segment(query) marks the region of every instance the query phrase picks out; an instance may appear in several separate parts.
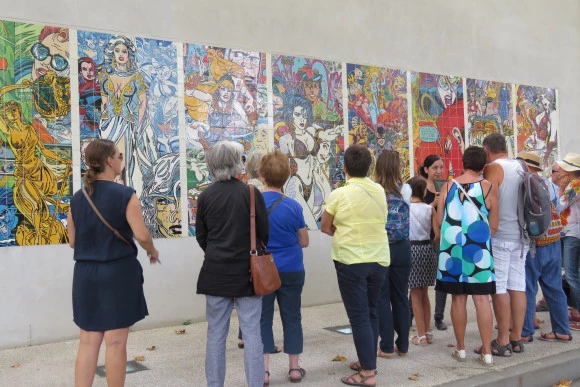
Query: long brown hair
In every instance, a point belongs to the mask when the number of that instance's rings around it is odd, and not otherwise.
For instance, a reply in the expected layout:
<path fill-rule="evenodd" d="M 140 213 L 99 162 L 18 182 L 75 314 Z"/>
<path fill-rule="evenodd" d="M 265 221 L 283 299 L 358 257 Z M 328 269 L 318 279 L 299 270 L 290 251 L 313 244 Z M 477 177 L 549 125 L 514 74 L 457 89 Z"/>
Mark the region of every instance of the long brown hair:
<path fill-rule="evenodd" d="M 376 163 L 375 170 L 375 181 L 381 185 L 384 189 L 386 194 L 393 194 L 399 197 L 403 197 L 400 188 L 402 184 L 400 156 L 398 152 L 393 150 L 384 150 L 380 155 Z"/>
<path fill-rule="evenodd" d="M 105 139 L 96 139 L 91 141 L 85 150 L 85 164 L 87 165 L 88 169 L 85 174 L 83 180 L 84 185 L 87 189 L 90 196 L 93 192 L 93 182 L 95 181 L 97 174 L 104 172 L 106 168 L 106 160 L 110 157 L 114 157 L 116 152 L 116 146 L 113 141 Z"/>

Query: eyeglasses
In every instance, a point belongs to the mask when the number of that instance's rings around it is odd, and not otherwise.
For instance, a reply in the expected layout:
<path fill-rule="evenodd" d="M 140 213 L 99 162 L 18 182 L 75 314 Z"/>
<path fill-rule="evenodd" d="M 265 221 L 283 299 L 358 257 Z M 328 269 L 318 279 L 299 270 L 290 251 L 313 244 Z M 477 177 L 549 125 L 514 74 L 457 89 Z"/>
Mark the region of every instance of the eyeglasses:
<path fill-rule="evenodd" d="M 58 54 L 50 55 L 50 51 L 49 48 L 38 42 L 33 45 L 31 49 L 31 53 L 36 60 L 43 61 L 47 58 L 51 57 L 50 65 L 54 70 L 58 71 L 62 71 L 68 68 L 68 63 L 67 59 L 62 56 Z"/>

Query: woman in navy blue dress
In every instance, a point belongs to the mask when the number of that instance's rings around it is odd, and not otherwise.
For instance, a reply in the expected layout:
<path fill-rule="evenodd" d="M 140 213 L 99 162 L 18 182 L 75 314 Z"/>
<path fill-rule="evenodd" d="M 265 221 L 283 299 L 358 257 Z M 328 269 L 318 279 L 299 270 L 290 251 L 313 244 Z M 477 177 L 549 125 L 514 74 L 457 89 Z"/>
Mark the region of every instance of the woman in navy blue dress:
<path fill-rule="evenodd" d="M 76 192 L 72 199 L 68 219 L 69 245 L 74 248 L 73 307 L 74 321 L 80 329 L 80 340 L 75 369 L 75 383 L 77 387 L 92 386 L 101 344 L 104 338 L 106 345 L 106 373 L 108 386 L 124 386 L 126 363 L 126 345 L 130 326 L 144 318 L 148 313 L 143 291 L 143 277 L 142 268 L 137 258 L 137 249 L 133 237 L 146 250 L 152 264 L 158 262 L 158 254 L 143 219 L 140 203 L 133 189 L 113 182 L 123 169 L 123 155 L 111 140 L 98 139 L 91 142 L 85 150 L 85 160 L 88 170 L 84 177 L 84 186 L 94 204 L 106 221 L 122 235 L 125 241 L 117 237 L 99 218 L 82 192 Z"/>

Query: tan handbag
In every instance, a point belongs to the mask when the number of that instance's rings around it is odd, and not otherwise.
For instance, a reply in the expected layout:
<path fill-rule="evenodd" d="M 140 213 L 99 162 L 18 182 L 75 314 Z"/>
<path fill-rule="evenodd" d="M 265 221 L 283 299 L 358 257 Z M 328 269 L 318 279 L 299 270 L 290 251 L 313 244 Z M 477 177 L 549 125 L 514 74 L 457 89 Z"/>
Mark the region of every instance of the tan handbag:
<path fill-rule="evenodd" d="M 251 242 L 250 258 L 251 270 L 251 277 L 256 295 L 263 295 L 271 293 L 277 290 L 281 287 L 281 282 L 276 265 L 272 254 L 266 251 L 262 241 L 262 252 L 259 256 L 256 246 L 256 228 L 255 195 L 254 186 L 249 184 L 250 194 L 250 220 Z"/>

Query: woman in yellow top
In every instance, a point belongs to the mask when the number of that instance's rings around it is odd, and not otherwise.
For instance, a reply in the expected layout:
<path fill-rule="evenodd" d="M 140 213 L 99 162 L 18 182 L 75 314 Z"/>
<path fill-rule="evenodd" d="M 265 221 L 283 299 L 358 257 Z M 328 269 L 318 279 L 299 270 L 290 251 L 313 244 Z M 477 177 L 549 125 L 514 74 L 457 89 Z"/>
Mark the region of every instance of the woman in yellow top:
<path fill-rule="evenodd" d="M 359 361 L 350 364 L 350 368 L 358 372 L 340 379 L 344 384 L 360 386 L 376 386 L 375 376 L 378 333 L 378 322 L 377 307 L 381 286 L 390 262 L 389 245 L 385 227 L 387 212 L 386 196 L 383 188 L 367 177 L 372 163 L 372 156 L 367 148 L 359 145 L 351 145 L 346 151 L 344 157 L 344 170 L 348 178 L 346 185 L 335 190 L 328 197 L 321 224 L 321 231 L 333 237 L 331 255 L 336 267 L 339 289 L 352 329 L 354 341 Z"/>
<path fill-rule="evenodd" d="M 16 232 L 16 240 L 18 245 L 26 245 L 60 243 L 68 242 L 65 226 L 56 218 L 56 213 L 68 213 L 68 205 L 60 201 L 67 186 L 67 180 L 71 173 L 71 160 L 64 159 L 45 147 L 40 140 L 38 133 L 32 125 L 23 123 L 22 106 L 14 100 L 6 103 L 0 111 L 0 130 L 5 136 L 15 158 L 13 200 L 18 210 L 32 226 L 19 225 Z M 58 179 L 37 154 L 37 150 L 44 157 L 66 165 L 65 171 Z M 52 213 L 48 206 L 49 202 L 53 207 Z"/>

